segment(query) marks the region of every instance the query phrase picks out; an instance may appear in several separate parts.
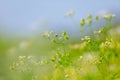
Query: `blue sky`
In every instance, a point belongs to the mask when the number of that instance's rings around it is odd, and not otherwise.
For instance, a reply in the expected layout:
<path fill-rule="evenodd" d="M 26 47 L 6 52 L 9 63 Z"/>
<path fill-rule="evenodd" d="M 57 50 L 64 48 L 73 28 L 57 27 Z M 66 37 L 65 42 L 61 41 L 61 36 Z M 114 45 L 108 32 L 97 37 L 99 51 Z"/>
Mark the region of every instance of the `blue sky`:
<path fill-rule="evenodd" d="M 0 0 L 0 24 L 3 25 L 0 29 L 2 28 L 2 30 L 7 32 L 9 33 L 13 33 L 13 34 L 18 32 L 20 34 L 23 32 L 31 32 L 32 26 L 36 26 L 40 28 L 44 28 L 40 25 L 42 21 L 50 23 L 49 24 L 49 26 L 51 26 L 55 28 L 61 28 L 64 26 L 72 25 L 72 23 L 70 19 L 68 18 L 64 18 L 64 14 L 68 11 L 72 9 L 75 10 L 75 14 L 74 18 L 78 23 L 81 17 L 85 17 L 88 13 L 90 13 L 94 15 L 96 15 L 102 11 L 106 11 L 110 12 L 114 10 L 116 10 L 120 11 L 120 0 Z M 49 28 L 48 26 L 47 28 Z"/>

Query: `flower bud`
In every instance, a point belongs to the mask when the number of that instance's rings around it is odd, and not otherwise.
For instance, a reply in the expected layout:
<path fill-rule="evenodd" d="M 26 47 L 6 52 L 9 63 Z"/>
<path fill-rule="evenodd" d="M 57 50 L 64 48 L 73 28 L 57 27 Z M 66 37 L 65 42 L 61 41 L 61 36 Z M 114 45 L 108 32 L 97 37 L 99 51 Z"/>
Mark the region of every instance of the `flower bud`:
<path fill-rule="evenodd" d="M 97 16 L 96 15 L 95 20 L 98 20 L 100 18 Z"/>
<path fill-rule="evenodd" d="M 67 34 L 64 30 L 64 32 L 62 32 L 62 35 L 65 36 Z"/>
<path fill-rule="evenodd" d="M 85 24 L 85 20 L 82 18 L 80 22 L 80 26 L 84 26 Z"/>
<path fill-rule="evenodd" d="M 55 34 L 56 39 L 58 36 L 58 34 Z"/>
<path fill-rule="evenodd" d="M 92 24 L 92 19 L 87 19 L 87 23 L 89 24 Z"/>
<path fill-rule="evenodd" d="M 69 36 L 65 36 L 64 38 L 65 40 L 69 40 Z"/>
<path fill-rule="evenodd" d="M 91 19 L 92 17 L 91 13 L 90 15 L 89 13 L 87 16 L 87 19 Z"/>

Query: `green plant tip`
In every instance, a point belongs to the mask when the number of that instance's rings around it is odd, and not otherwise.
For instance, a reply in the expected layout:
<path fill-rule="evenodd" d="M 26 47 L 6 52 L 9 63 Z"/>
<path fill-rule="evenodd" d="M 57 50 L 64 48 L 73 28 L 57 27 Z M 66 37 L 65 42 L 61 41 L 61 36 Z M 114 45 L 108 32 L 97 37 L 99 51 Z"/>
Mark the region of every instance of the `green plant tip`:
<path fill-rule="evenodd" d="M 58 36 L 58 34 L 55 34 L 56 39 Z"/>
<path fill-rule="evenodd" d="M 64 32 L 62 32 L 62 35 L 65 36 L 67 34 L 64 30 Z"/>
<path fill-rule="evenodd" d="M 52 43 L 56 43 L 56 40 L 54 39 L 51 40 Z"/>
<path fill-rule="evenodd" d="M 95 20 L 98 20 L 99 18 L 99 16 L 97 16 L 96 15 Z"/>
<path fill-rule="evenodd" d="M 65 36 L 64 38 L 65 40 L 69 40 L 69 36 Z"/>

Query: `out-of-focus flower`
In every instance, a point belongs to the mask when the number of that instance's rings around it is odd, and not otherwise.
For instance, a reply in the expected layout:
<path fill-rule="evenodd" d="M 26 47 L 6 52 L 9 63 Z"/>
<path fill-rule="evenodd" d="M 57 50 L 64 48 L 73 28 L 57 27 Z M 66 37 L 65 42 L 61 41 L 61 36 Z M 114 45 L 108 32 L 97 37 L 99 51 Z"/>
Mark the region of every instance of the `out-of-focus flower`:
<path fill-rule="evenodd" d="M 115 46 L 113 43 L 112 39 L 106 39 L 106 41 L 101 43 L 100 47 L 100 51 L 104 52 L 106 49 L 107 48 L 114 48 Z"/>
<path fill-rule="evenodd" d="M 53 34 L 53 32 L 50 32 L 50 34 L 49 33 L 48 31 L 47 31 L 43 33 L 42 36 L 42 37 L 46 38 L 50 38 L 50 35 L 51 34 Z"/>
<path fill-rule="evenodd" d="M 104 28 L 101 28 L 97 31 L 92 32 L 95 34 L 99 34 L 102 33 L 103 29 Z"/>
<path fill-rule="evenodd" d="M 98 59 L 98 55 L 95 54 L 98 52 L 92 52 L 90 53 L 86 53 L 82 56 L 83 62 L 88 63 L 93 63 L 97 61 L 98 61 L 99 57 Z"/>
<path fill-rule="evenodd" d="M 72 10 L 68 11 L 65 15 L 65 17 L 69 16 L 73 16 L 75 12 L 74 10 Z"/>
<path fill-rule="evenodd" d="M 28 42 L 24 41 L 19 44 L 20 49 L 27 49 L 29 45 Z"/>
<path fill-rule="evenodd" d="M 92 24 L 92 19 L 88 19 L 87 18 L 86 23 L 91 24 Z"/>
<path fill-rule="evenodd" d="M 107 14 L 102 17 L 105 19 L 111 19 L 116 17 L 116 15 L 114 14 Z"/>
<path fill-rule="evenodd" d="M 109 14 L 108 10 L 101 10 L 98 12 L 98 16 L 101 18 L 103 18 L 103 16 Z"/>
<path fill-rule="evenodd" d="M 19 56 L 18 59 L 20 63 L 21 64 L 25 63 L 26 59 L 26 56 Z"/>
<path fill-rule="evenodd" d="M 76 80 L 77 79 L 77 75 L 76 70 L 75 68 L 66 68 L 65 70 L 66 76 L 65 74 L 65 78 L 68 78 L 70 80 Z"/>
<path fill-rule="evenodd" d="M 86 23 L 91 24 L 92 22 L 92 15 L 90 14 L 87 15 Z"/>
<path fill-rule="evenodd" d="M 97 56 L 96 52 L 91 52 L 93 53 L 89 52 L 91 53 L 86 53 L 82 55 L 82 59 L 80 60 L 81 62 L 80 66 L 81 66 L 80 70 L 80 74 L 83 76 L 85 76 L 89 73 L 96 74 L 96 73 L 98 70 L 96 66 L 94 65 L 99 61 L 98 54 Z"/>
<path fill-rule="evenodd" d="M 93 55 L 89 54 L 88 54 L 85 56 L 87 61 L 88 59 L 89 61 L 93 59 L 94 58 Z"/>
<path fill-rule="evenodd" d="M 27 56 L 27 59 L 31 59 L 35 57 L 33 56 Z"/>
<path fill-rule="evenodd" d="M 87 19 L 92 19 L 92 15 L 90 14 L 88 14 L 87 17 Z"/>
<path fill-rule="evenodd" d="M 8 52 L 9 53 L 11 54 L 9 55 L 14 55 L 16 51 L 16 49 L 17 48 L 13 47 L 9 49 Z"/>
<path fill-rule="evenodd" d="M 91 40 L 90 36 L 83 36 L 85 37 L 80 39 L 83 41 L 85 41 L 90 42 Z"/>
<path fill-rule="evenodd" d="M 21 60 L 26 58 L 26 56 L 19 56 L 18 59 Z"/>
<path fill-rule="evenodd" d="M 84 56 L 80 56 L 80 59 L 84 58 L 82 57 Z"/>

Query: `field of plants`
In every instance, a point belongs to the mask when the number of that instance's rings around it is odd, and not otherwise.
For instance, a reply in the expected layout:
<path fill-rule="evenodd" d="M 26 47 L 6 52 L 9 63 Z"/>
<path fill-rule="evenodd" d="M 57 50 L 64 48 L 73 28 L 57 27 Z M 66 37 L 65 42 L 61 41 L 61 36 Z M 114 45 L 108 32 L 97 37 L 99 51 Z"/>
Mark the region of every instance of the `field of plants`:
<path fill-rule="evenodd" d="M 86 17 L 81 19 L 79 25 L 80 29 L 80 33 L 84 35 L 75 41 L 70 39 L 72 38 L 69 33 L 64 30 L 60 33 L 54 32 L 56 31 L 45 32 L 36 37 L 24 38 L 14 37 L 16 38 L 6 37 L 2 36 L 4 35 L 0 35 L 0 80 L 120 80 L 120 50 L 120 31 L 119 23 L 114 25 L 112 23 L 112 19 L 116 17 L 115 15 L 111 14 L 104 15 L 103 19 L 106 23 L 106 25 L 96 30 L 94 30 L 92 26 L 94 22 L 98 21 L 101 18 L 98 16 L 93 17 L 90 13 Z M 72 13 L 72 10 L 70 13 L 66 14 L 66 15 L 71 17 Z M 89 29 L 90 32 L 88 36 L 86 29 Z"/>

